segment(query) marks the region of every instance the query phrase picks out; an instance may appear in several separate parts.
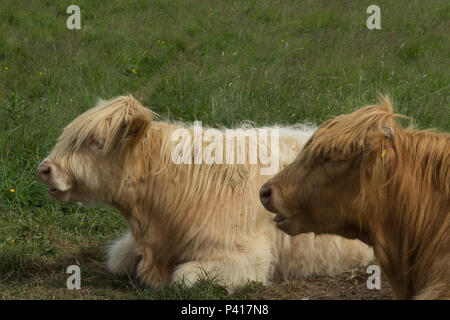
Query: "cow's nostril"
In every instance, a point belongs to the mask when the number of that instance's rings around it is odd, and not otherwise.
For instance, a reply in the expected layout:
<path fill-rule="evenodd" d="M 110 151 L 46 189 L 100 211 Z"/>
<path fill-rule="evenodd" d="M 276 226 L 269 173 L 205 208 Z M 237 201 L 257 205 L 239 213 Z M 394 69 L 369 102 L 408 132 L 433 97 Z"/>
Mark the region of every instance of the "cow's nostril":
<path fill-rule="evenodd" d="M 270 197 L 272 192 L 270 188 L 266 186 L 263 186 L 260 190 L 260 198 L 263 203 L 267 202 L 268 201 Z"/>
<path fill-rule="evenodd" d="M 40 165 L 38 169 L 38 175 L 41 180 L 47 180 L 51 173 L 51 167 L 48 165 L 47 165 L 43 164 L 45 165 Z"/>

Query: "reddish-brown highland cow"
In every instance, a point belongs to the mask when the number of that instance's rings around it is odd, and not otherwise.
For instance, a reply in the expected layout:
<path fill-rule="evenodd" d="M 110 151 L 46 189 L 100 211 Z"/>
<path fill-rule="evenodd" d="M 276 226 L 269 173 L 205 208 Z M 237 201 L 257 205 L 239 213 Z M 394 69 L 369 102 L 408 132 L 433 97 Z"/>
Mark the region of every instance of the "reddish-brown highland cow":
<path fill-rule="evenodd" d="M 335 234 L 350 238 L 357 238 L 372 246 L 376 257 L 393 290 L 394 299 L 450 299 L 450 135 L 429 130 L 403 129 L 395 121 L 400 115 L 393 114 L 392 104 L 386 96 L 379 105 L 368 106 L 349 114 L 339 116 L 322 124 L 306 144 L 297 159 L 268 181 L 260 190 L 260 198 L 265 207 L 276 214 L 275 219 L 278 228 L 292 235 L 308 232 Z"/>
<path fill-rule="evenodd" d="M 104 203 L 116 207 L 128 223 L 130 230 L 108 248 L 108 270 L 118 274 L 132 273 L 151 286 L 183 281 L 189 286 L 206 273 L 232 289 L 253 280 L 266 283 L 275 278 L 299 278 L 319 274 L 333 275 L 351 268 L 356 264 L 368 264 L 373 257 L 373 251 L 360 241 L 330 235 L 316 236 L 312 233 L 291 237 L 277 229 L 269 214 L 259 202 L 258 190 L 267 179 L 267 175 L 261 175 L 261 162 L 253 164 L 229 164 L 215 163 L 187 164 L 174 162 L 172 150 L 181 144 L 173 135 L 177 132 L 192 132 L 194 127 L 180 123 L 153 121 L 154 114 L 132 97 L 119 97 L 109 101 L 103 101 L 77 118 L 65 128 L 52 152 L 38 167 L 38 175 L 49 187 L 49 194 L 61 201 L 78 201 L 89 204 Z M 283 167 L 293 160 L 314 130 L 297 130 L 282 127 L 279 132 L 279 164 Z M 186 139 L 182 149 L 194 155 L 201 145 L 208 149 L 210 145 L 207 140 Z M 215 136 L 220 137 L 224 130 L 215 130 Z M 239 136 L 244 130 L 231 130 Z M 224 155 L 232 153 L 227 145 Z"/>

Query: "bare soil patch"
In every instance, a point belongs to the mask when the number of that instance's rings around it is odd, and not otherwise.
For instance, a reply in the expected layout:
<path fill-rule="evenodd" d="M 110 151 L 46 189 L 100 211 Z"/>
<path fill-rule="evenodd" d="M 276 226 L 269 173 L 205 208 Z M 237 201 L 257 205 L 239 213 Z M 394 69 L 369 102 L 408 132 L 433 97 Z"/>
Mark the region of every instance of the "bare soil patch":
<path fill-rule="evenodd" d="M 325 276 L 319 276 L 302 280 L 295 280 L 275 282 L 271 285 L 264 288 L 255 294 L 252 298 L 257 299 L 293 299 L 298 300 L 302 299 L 313 300 L 381 300 L 392 299 L 392 293 L 388 281 L 382 277 L 380 289 L 367 289 L 367 279 L 369 276 L 363 268 L 358 268 L 351 271 L 333 277 Z"/>

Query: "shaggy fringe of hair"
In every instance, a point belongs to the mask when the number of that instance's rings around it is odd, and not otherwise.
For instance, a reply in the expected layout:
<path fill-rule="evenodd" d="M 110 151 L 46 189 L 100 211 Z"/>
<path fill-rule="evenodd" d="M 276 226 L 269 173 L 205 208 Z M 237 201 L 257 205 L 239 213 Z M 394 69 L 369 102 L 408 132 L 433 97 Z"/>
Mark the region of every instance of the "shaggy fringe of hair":
<path fill-rule="evenodd" d="M 91 138 L 101 143 L 105 154 L 111 153 L 122 137 L 120 134 L 131 119 L 133 114 L 137 111 L 145 113 L 152 117 L 158 116 L 155 113 L 141 105 L 138 101 L 131 96 L 122 96 L 109 101 L 99 99 L 96 107 L 88 110 L 79 116 L 76 121 L 72 122 L 65 128 L 56 145 L 55 150 L 58 150 L 62 156 L 79 151 L 83 144 Z"/>

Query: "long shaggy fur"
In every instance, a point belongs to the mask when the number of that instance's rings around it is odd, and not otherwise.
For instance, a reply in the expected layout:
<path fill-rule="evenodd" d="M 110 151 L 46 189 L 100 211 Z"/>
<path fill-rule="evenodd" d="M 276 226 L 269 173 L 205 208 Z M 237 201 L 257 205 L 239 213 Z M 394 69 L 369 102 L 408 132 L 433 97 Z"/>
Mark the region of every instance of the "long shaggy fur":
<path fill-rule="evenodd" d="M 338 160 L 359 159 L 360 166 L 355 165 L 353 170 L 359 170 L 359 181 L 346 181 L 348 185 L 359 186 L 359 192 L 353 203 L 357 209 L 357 216 L 351 216 L 349 209 L 335 210 L 341 221 L 347 221 L 346 226 L 359 225 L 360 235 L 367 233 L 367 242 L 373 246 L 376 258 L 390 281 L 395 298 L 442 299 L 450 299 L 450 134 L 428 130 L 418 130 L 411 126 L 405 129 L 397 124 L 396 119 L 403 116 L 394 114 L 391 101 L 386 97 L 382 97 L 381 104 L 364 107 L 351 114 L 339 116 L 324 123 L 309 141 L 293 166 L 280 174 L 285 183 L 295 171 L 301 171 L 304 166 L 312 168 L 313 163 L 325 159 L 333 159 L 338 155 Z M 329 222 L 317 216 L 318 225 L 323 224 L 324 230 Z M 346 208 L 347 203 L 339 204 L 337 199 L 336 207 Z M 334 199 L 343 198 L 337 194 L 333 194 Z M 288 197 L 295 199 L 294 193 Z"/>
<path fill-rule="evenodd" d="M 271 215 L 261 206 L 257 192 L 268 176 L 260 176 L 261 164 L 174 164 L 170 157 L 171 151 L 177 142 L 170 139 L 174 130 L 181 128 L 193 130 L 191 126 L 178 123 L 153 121 L 154 114 L 131 97 L 119 97 L 110 101 L 101 101 L 99 105 L 78 117 L 65 129 L 55 148 L 45 162 L 54 163 L 73 192 L 71 197 L 86 203 L 96 202 L 107 203 L 118 209 L 128 222 L 130 231 L 109 246 L 107 267 L 114 273 L 133 273 L 152 287 L 179 281 L 191 284 L 205 274 L 218 278 L 223 284 L 234 288 L 252 280 L 266 283 L 275 278 L 301 278 L 318 274 L 332 275 L 345 271 L 358 264 L 366 265 L 374 256 L 370 248 L 356 240 L 349 240 L 336 236 L 307 234 L 296 237 L 290 237 L 275 228 Z M 280 132 L 280 165 L 284 166 L 293 160 L 314 129 L 282 128 Z"/>

